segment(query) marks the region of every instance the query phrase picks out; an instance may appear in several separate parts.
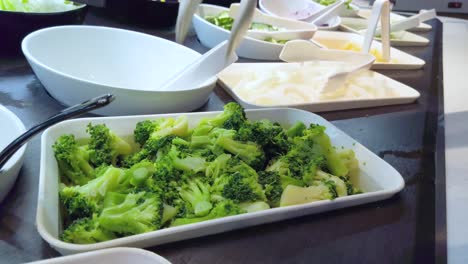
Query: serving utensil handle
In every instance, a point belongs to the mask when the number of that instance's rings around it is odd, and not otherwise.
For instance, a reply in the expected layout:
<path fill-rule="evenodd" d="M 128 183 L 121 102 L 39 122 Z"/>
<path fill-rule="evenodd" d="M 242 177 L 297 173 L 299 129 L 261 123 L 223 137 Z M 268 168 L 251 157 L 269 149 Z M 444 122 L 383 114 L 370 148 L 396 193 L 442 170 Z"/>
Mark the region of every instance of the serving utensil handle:
<path fill-rule="evenodd" d="M 6 163 L 16 152 L 19 149 L 30 139 L 37 134 L 49 127 L 57 123 L 70 118 L 83 114 L 92 110 L 106 106 L 110 103 L 115 99 L 114 95 L 110 94 L 106 94 L 101 96 L 88 100 L 84 102 L 67 108 L 62 110 L 58 113 L 49 118 L 45 121 L 32 127 L 17 138 L 9 144 L 6 148 L 1 151 L 0 156 L 0 171 Z"/>

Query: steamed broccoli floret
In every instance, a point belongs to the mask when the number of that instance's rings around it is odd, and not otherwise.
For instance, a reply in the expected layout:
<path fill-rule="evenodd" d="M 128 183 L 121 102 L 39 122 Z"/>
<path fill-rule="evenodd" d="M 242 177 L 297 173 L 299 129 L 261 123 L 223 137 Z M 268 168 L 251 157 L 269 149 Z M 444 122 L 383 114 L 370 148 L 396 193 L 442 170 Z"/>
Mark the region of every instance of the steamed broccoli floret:
<path fill-rule="evenodd" d="M 252 167 L 256 169 L 261 169 L 264 167 L 266 159 L 265 154 L 259 145 L 252 142 L 243 142 L 237 141 L 229 137 L 222 137 L 217 138 L 216 144 L 220 146 L 225 150 L 241 159 L 245 162 Z"/>
<path fill-rule="evenodd" d="M 93 125 L 90 123 L 87 127 L 87 131 L 90 135 L 89 147 L 90 153 L 90 160 L 95 166 L 108 165 L 116 165 L 118 157 L 121 155 L 129 155 L 132 151 L 132 147 L 125 141 L 112 132 L 106 125 L 102 124 Z"/>
<path fill-rule="evenodd" d="M 276 159 L 270 161 L 270 163 L 266 169 L 266 171 L 276 171 L 282 176 L 286 176 L 298 179 L 308 183 L 315 174 L 315 170 L 326 168 L 326 157 L 321 146 L 314 141 L 314 135 L 322 132 L 319 128 L 315 131 L 310 130 L 308 135 L 304 136 L 297 136 L 290 140 L 291 144 L 290 150 L 286 154 L 281 156 Z M 306 133 L 305 129 L 302 133 Z"/>
<path fill-rule="evenodd" d="M 190 204 L 192 209 L 195 216 L 204 216 L 209 213 L 212 208 L 211 198 L 210 191 L 210 186 L 198 179 L 194 179 L 185 184 L 184 184 L 179 192 L 182 199 Z"/>
<path fill-rule="evenodd" d="M 325 158 L 327 167 L 330 172 L 334 175 L 339 176 L 345 176 L 350 172 L 344 160 L 339 156 L 337 152 L 333 146 L 329 137 L 325 132 L 325 127 L 319 125 L 311 124 L 309 128 L 304 131 L 304 136 L 307 140 L 311 140 L 320 147 L 320 150 L 323 154 Z"/>
<path fill-rule="evenodd" d="M 214 219 L 229 216 L 245 213 L 245 211 L 239 207 L 239 205 L 229 200 L 224 200 L 217 203 L 208 215 L 202 217 L 184 218 L 176 218 L 173 222 L 171 226 L 177 226 L 195 223 Z"/>
<path fill-rule="evenodd" d="M 107 207 L 104 208 L 99 218 L 99 225 L 106 229 L 119 234 L 128 235 L 143 233 L 153 231 L 158 229 L 162 226 L 163 203 L 157 193 L 141 191 L 141 192 L 127 194 L 122 203 Z"/>
<path fill-rule="evenodd" d="M 246 116 L 243 108 L 237 103 L 232 102 L 224 105 L 224 111 L 216 116 L 212 118 L 206 118 L 201 121 L 197 128 L 194 129 L 194 134 L 200 134 L 199 130 L 201 129 L 205 131 L 209 131 L 209 127 L 216 127 L 228 129 L 233 129 L 237 130 L 243 125 L 246 120 Z"/>
<path fill-rule="evenodd" d="M 207 166 L 205 174 L 211 180 L 217 178 L 225 172 L 228 168 L 228 163 L 232 156 L 229 154 L 221 154 L 213 161 Z"/>
<path fill-rule="evenodd" d="M 148 140 L 144 146 L 141 150 L 126 157 L 124 159 L 122 162 L 122 166 L 126 167 L 130 167 L 144 160 L 153 161 L 157 159 L 158 155 L 161 156 L 166 153 L 170 150 L 172 144 L 172 140 L 177 137 L 174 135 L 167 135 L 157 139 Z"/>
<path fill-rule="evenodd" d="M 145 121 L 138 122 L 135 128 L 134 133 L 134 139 L 136 143 L 140 144 L 140 146 L 143 146 L 149 138 L 151 134 L 158 126 L 159 122 L 158 123 L 159 120 L 155 121 L 151 120 L 143 120 Z"/>
<path fill-rule="evenodd" d="M 188 146 L 179 145 L 177 146 L 173 144 L 170 150 L 167 155 L 169 159 L 171 159 L 175 168 L 186 172 L 195 172 L 193 173 L 204 171 L 206 168 L 206 159 L 200 156 L 193 155 L 190 150 Z"/>
<path fill-rule="evenodd" d="M 259 120 L 261 121 L 249 122 L 245 122 L 244 126 L 239 129 L 234 139 L 242 141 L 249 141 L 254 142 L 261 146 L 269 159 L 276 156 L 284 154 L 288 151 L 289 147 L 287 136 L 284 130 L 279 123 L 273 123 L 268 120 Z"/>
<path fill-rule="evenodd" d="M 144 160 L 135 164 L 129 169 L 125 170 L 124 177 L 119 189 L 121 191 L 125 191 L 134 187 L 145 187 L 147 179 L 151 177 L 155 173 L 156 169 L 154 164 L 148 160 Z"/>
<path fill-rule="evenodd" d="M 52 147 L 56 158 L 61 175 L 62 182 L 81 185 L 86 183 L 95 177 L 94 170 L 93 166 L 89 162 L 89 154 L 85 147 L 81 147 L 77 145 L 74 135 L 63 135 L 58 138 Z"/>
<path fill-rule="evenodd" d="M 150 134 L 149 139 L 159 139 L 162 137 L 169 135 L 174 135 L 180 137 L 185 137 L 189 135 L 188 126 L 188 120 L 186 116 L 180 116 L 176 119 L 170 118 L 154 121 L 158 123 L 152 133 Z"/>
<path fill-rule="evenodd" d="M 69 222 L 79 218 L 90 217 L 93 213 L 97 213 L 100 207 L 99 204 L 108 191 L 112 191 L 118 188 L 120 180 L 123 174 L 122 170 L 111 166 L 105 170 L 103 174 L 81 186 L 72 186 L 68 187 L 66 186 L 61 189 L 59 193 L 59 197 L 67 219 Z"/>
<path fill-rule="evenodd" d="M 253 168 L 252 171 L 246 170 L 241 170 L 228 174 L 227 172 L 218 178 L 215 179 L 212 188 L 212 193 L 213 199 L 217 200 L 222 199 L 229 199 L 237 203 L 245 202 L 258 201 L 267 201 L 261 185 L 258 182 L 258 176 Z"/>
<path fill-rule="evenodd" d="M 109 240 L 113 239 L 117 237 L 114 233 L 105 229 L 101 228 L 99 224 L 96 216 L 91 217 L 79 219 L 75 221 L 66 229 L 65 229 L 61 235 L 61 240 L 69 243 L 80 244 L 88 244 L 100 242 Z"/>
<path fill-rule="evenodd" d="M 292 138 L 300 136 L 302 136 L 303 133 L 307 128 L 304 123 L 300 122 L 296 122 L 293 126 L 288 129 L 287 129 L 286 133 L 287 137 L 292 139 Z"/>

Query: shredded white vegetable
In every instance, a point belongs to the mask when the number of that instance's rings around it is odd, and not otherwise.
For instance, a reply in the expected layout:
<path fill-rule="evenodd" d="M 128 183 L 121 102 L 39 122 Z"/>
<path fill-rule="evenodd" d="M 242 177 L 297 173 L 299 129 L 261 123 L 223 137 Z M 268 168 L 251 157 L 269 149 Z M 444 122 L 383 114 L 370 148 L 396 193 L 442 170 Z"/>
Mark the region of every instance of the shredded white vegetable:
<path fill-rule="evenodd" d="M 263 67 L 254 71 L 244 71 L 240 78 L 232 88 L 243 100 L 259 105 L 289 105 L 305 103 L 310 103 L 323 101 L 357 99 L 386 98 L 397 96 L 397 93 L 387 84 L 387 80 L 382 78 L 371 77 L 372 72 L 368 71 L 357 73 L 350 77 L 344 86 L 330 93 L 322 93 L 322 90 L 326 83 L 328 77 L 334 73 L 340 71 L 340 72 L 352 67 L 352 65 L 340 62 L 316 62 L 280 64 L 276 65 Z"/>

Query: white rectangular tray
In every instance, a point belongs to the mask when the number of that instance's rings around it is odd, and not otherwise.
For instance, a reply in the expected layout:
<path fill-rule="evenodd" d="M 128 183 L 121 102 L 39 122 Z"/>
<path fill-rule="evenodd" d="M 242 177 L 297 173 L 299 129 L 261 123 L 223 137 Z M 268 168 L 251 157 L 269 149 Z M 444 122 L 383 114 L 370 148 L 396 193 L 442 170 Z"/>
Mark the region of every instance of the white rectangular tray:
<path fill-rule="evenodd" d="M 426 32 L 431 30 L 432 28 L 432 26 L 428 24 L 424 23 L 420 23 L 419 26 L 409 29 L 408 30 L 408 31 L 417 32 Z M 367 19 L 369 19 L 371 15 L 371 10 L 369 9 L 361 9 L 357 12 L 357 16 Z M 395 13 L 392 13 L 391 12 L 390 17 L 391 22 L 395 22 L 406 18 L 408 17 Z"/>
<path fill-rule="evenodd" d="M 89 252 L 68 256 L 49 259 L 38 261 L 28 263 L 30 264 L 88 264 L 96 263 L 101 264 L 170 264 L 170 262 L 158 255 L 152 252 L 135 248 L 125 248 L 116 248 L 106 249 Z"/>
<path fill-rule="evenodd" d="M 427 46 L 430 42 L 428 39 L 413 33 L 406 31 L 399 31 L 392 34 L 398 34 L 398 38 L 390 39 L 391 45 L 394 46 Z M 364 28 L 367 28 L 368 20 L 360 18 L 352 18 L 344 17 L 339 28 L 343 31 L 355 33 L 358 34 L 362 34 L 354 28 L 349 26 L 350 24 L 357 25 Z M 380 40 L 379 38 L 375 38 L 376 40 Z"/>
<path fill-rule="evenodd" d="M 364 36 L 348 32 L 324 31 L 319 31 L 314 35 L 313 40 L 321 44 L 330 49 L 339 49 L 343 47 L 348 43 L 352 43 L 357 46 L 361 47 L 364 40 Z M 391 62 L 374 62 L 371 69 L 398 69 L 402 70 L 415 69 L 420 69 L 425 65 L 425 61 L 421 59 L 411 55 L 398 49 L 390 47 Z M 371 49 L 376 49 L 382 53 L 382 44 L 378 41 L 374 40 L 371 45 Z"/>
<path fill-rule="evenodd" d="M 182 114 L 174 114 L 139 116 L 86 118 L 67 121 L 58 124 L 46 130 L 43 134 L 41 140 L 41 158 L 38 200 L 38 206 L 36 218 L 38 232 L 51 246 L 63 254 L 70 254 L 112 247 L 147 247 L 170 242 L 224 232 L 236 229 L 317 213 L 368 203 L 389 198 L 401 190 L 404 186 L 404 181 L 400 174 L 390 165 L 327 121 L 319 116 L 305 111 L 294 109 L 261 109 L 246 111 L 248 118 L 252 120 L 267 119 L 277 121 L 286 126 L 291 125 L 298 121 L 306 123 L 316 123 L 326 126 L 327 132 L 335 146 L 354 150 L 361 166 L 361 177 L 358 187 L 362 188 L 366 193 L 351 196 L 299 205 L 272 209 L 258 212 L 238 215 L 187 225 L 169 228 L 142 234 L 125 237 L 89 245 L 80 245 L 63 242 L 58 238 L 62 230 L 58 196 L 59 184 L 59 177 L 57 164 L 53 154 L 52 145 L 59 136 L 65 133 L 73 133 L 78 139 L 87 137 L 85 132 L 87 123 L 104 123 L 118 135 L 123 136 L 132 135 L 137 122 L 148 119 L 155 119 L 163 117 L 175 117 Z M 184 113 L 188 117 L 190 126 L 196 125 L 202 118 L 216 115 L 220 112 Z"/>
<path fill-rule="evenodd" d="M 408 86 L 379 73 L 371 71 L 370 72 L 375 80 L 376 85 L 382 85 L 382 83 L 376 80 L 385 80 L 385 85 L 397 92 L 400 95 L 396 97 L 389 97 L 366 99 L 337 99 L 325 101 L 284 105 L 280 105 L 264 106 L 247 101 L 238 94 L 232 89 L 244 78 L 248 78 L 247 73 L 251 72 L 268 71 L 271 66 L 279 65 L 277 63 L 234 63 L 219 74 L 218 75 L 218 83 L 239 103 L 246 108 L 284 107 L 293 107 L 315 112 L 321 112 L 339 110 L 361 108 L 411 103 L 420 98 L 420 93 L 414 89 Z"/>

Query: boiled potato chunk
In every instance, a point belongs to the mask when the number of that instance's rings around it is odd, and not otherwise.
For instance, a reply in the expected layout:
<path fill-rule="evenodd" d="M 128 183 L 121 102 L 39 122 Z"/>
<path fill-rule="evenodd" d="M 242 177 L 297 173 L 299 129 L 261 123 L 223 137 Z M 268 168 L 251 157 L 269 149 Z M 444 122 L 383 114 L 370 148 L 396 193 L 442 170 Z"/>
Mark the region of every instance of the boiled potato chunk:
<path fill-rule="evenodd" d="M 307 187 L 301 187 L 292 185 L 288 185 L 284 190 L 281 197 L 280 202 L 280 207 L 285 206 L 301 204 L 307 203 L 320 200 L 328 199 L 332 198 L 329 191 L 328 187 L 324 185 L 313 186 Z"/>

